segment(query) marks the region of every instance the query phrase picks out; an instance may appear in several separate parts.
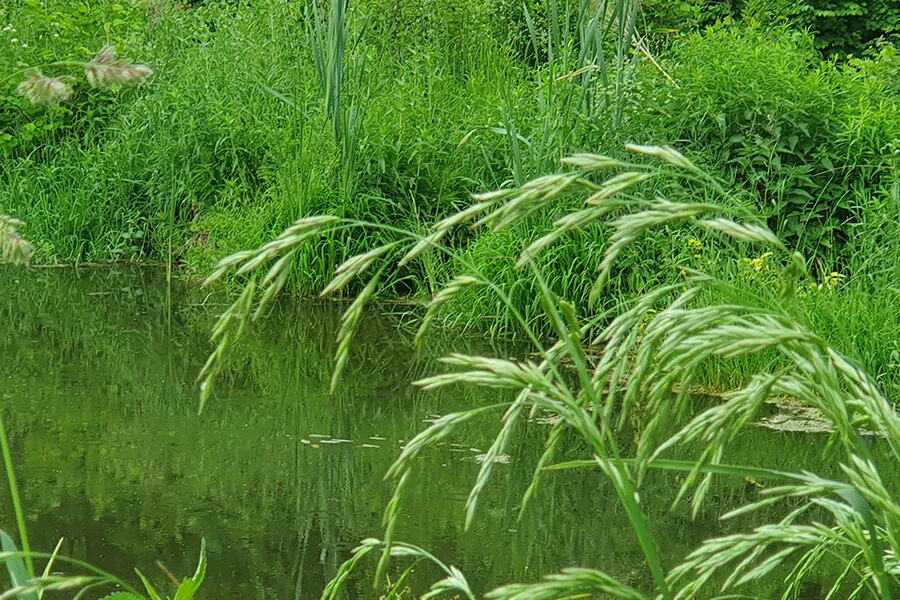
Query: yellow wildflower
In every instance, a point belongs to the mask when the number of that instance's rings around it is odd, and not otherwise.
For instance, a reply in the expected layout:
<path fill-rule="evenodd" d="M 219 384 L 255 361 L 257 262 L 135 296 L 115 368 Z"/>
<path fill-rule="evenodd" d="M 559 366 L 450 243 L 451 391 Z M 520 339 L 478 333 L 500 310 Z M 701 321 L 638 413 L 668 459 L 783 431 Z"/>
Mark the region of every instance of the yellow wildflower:
<path fill-rule="evenodd" d="M 694 238 L 692 238 L 687 241 L 689 247 L 694 253 L 694 258 L 698 259 L 702 258 L 702 245 L 700 241 Z"/>
<path fill-rule="evenodd" d="M 761 271 L 765 265 L 766 259 L 772 256 L 774 254 L 771 252 L 767 252 L 757 258 L 751 259 L 743 259 L 744 263 L 753 268 L 757 272 Z"/>

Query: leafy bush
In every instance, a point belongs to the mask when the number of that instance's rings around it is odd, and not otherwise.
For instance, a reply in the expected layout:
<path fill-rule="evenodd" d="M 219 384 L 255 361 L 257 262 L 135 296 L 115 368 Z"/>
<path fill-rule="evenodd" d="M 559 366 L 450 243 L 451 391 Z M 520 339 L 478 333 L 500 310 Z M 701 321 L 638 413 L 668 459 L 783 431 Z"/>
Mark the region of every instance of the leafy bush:
<path fill-rule="evenodd" d="M 858 56 L 871 49 L 874 41 L 896 38 L 900 33 L 900 6 L 893 0 L 734 0 L 686 0 L 674 2 L 651 0 L 643 3 L 643 10 L 652 30 L 667 32 L 673 31 L 691 34 L 719 23 L 730 23 L 736 20 L 752 21 L 775 26 L 787 24 L 798 30 L 807 30 L 814 34 L 816 47 L 825 57 L 854 55 Z"/>
<path fill-rule="evenodd" d="M 639 132 L 655 131 L 654 139 L 680 144 L 754 194 L 771 227 L 790 242 L 819 255 L 834 257 L 834 252 L 847 238 L 847 225 L 859 220 L 858 192 L 880 188 L 891 171 L 892 145 L 897 136 L 900 101 L 888 72 L 894 58 L 888 49 L 877 62 L 858 61 L 844 67 L 820 60 L 811 35 L 782 29 L 770 33 L 756 27 L 715 28 L 685 39 L 668 64 L 681 89 L 644 88 L 648 111 L 635 117 L 632 127 Z"/>
<path fill-rule="evenodd" d="M 720 21 L 729 23 L 740 15 L 739 2 L 715 0 L 682 0 L 678 1 L 660 0 L 644 0 L 641 4 L 641 9 L 649 28 L 648 33 L 669 33 L 678 32 L 689 33 L 714 25 Z"/>
<path fill-rule="evenodd" d="M 815 33 L 817 47 L 826 55 L 837 54 L 841 56 L 862 54 L 874 40 L 897 36 L 900 32 L 900 6 L 895 0 L 806 0 L 805 4 L 813 10 L 805 11 L 806 19 L 801 19 L 798 24 L 807 26 Z"/>

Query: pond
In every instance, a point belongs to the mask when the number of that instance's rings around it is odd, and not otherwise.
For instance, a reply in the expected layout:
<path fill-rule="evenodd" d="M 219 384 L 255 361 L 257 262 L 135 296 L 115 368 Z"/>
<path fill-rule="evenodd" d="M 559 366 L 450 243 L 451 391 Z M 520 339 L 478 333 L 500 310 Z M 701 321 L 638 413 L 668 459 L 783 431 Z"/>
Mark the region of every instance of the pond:
<path fill-rule="evenodd" d="M 3 302 L 0 306 L 0 394 L 34 550 L 50 551 L 62 536 L 64 554 L 88 560 L 130 580 L 136 566 L 165 588 L 165 577 L 156 560 L 181 577 L 193 572 L 201 538 L 209 544 L 209 570 L 202 597 L 220 599 L 313 599 L 361 539 L 382 536 L 381 515 L 393 488 L 381 479 L 404 443 L 436 417 L 455 410 L 497 401 L 490 394 L 468 388 L 424 393 L 409 382 L 442 369 L 436 358 L 450 351 L 516 353 L 515 348 L 451 336 L 436 340 L 421 357 L 414 353 L 411 335 L 396 317 L 373 310 L 366 316 L 342 383 L 334 395 L 328 392 L 340 306 L 280 304 L 236 346 L 204 413 L 198 416 L 197 374 L 211 349 L 208 331 L 227 298 L 184 281 L 167 286 L 164 272 L 132 268 L 89 270 L 3 268 L 0 273 Z M 497 425 L 486 421 L 474 425 L 424 457 L 416 468 L 396 538 L 419 545 L 462 569 L 478 593 L 512 580 L 530 580 L 566 566 L 596 566 L 647 590 L 648 574 L 625 517 L 601 476 L 589 471 L 548 476 L 538 500 L 517 520 L 521 500 L 546 434 L 546 426 L 535 422 L 522 430 L 508 463 L 497 465 L 498 478 L 487 489 L 473 527 L 463 530 L 464 502 Z M 669 508 L 678 476 L 655 474 L 640 491 L 669 567 L 702 539 L 749 525 L 717 521 L 719 513 L 758 494 L 751 481 L 723 481 L 715 488 L 709 509 L 693 521 L 687 507 Z M 785 469 L 818 468 L 824 437 L 754 430 L 744 437 L 731 461 Z M 378 598 L 371 585 L 374 563 L 361 574 L 354 597 Z M 5 490 L 0 496 L 2 529 L 16 530 L 11 503 Z"/>

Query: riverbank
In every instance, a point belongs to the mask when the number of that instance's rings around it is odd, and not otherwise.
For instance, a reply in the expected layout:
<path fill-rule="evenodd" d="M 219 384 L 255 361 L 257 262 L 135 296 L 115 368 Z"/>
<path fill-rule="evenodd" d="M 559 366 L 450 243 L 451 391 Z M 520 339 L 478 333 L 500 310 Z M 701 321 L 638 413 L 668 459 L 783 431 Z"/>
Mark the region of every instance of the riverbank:
<path fill-rule="evenodd" d="M 533 29 L 524 28 L 517 10 L 503 2 L 429 3 L 358 2 L 346 16 L 346 61 L 328 67 L 342 79 L 339 107 L 325 98 L 325 49 L 342 38 L 313 27 L 331 18 L 302 4 L 265 0 L 252 6 L 206 3 L 188 6 L 162 0 L 126 7 L 101 1 L 85 14 L 68 2 L 3 7 L 3 72 L 66 58 L 88 59 L 109 34 L 122 55 L 152 66 L 156 74 L 146 87 L 105 91 L 77 83 L 72 103 L 56 107 L 32 107 L 14 93 L 17 80 L 5 81 L 9 92 L 0 103 L 3 130 L 0 210 L 28 223 L 21 233 L 34 243 L 36 264 L 127 261 L 175 264 L 202 280 L 221 257 L 266 243 L 301 216 L 332 214 L 425 235 L 432 223 L 470 204 L 471 194 L 516 185 L 559 170 L 562 157 L 587 150 L 626 159 L 623 142 L 671 143 L 723 182 L 731 205 L 756 214 L 809 260 L 810 278 L 800 287 L 799 314 L 837 346 L 893 386 L 900 355 L 900 325 L 892 309 L 900 269 L 900 200 L 895 149 L 900 133 L 899 57 L 890 44 L 871 45 L 852 60 L 823 58 L 820 38 L 802 31 L 802 23 L 754 13 L 718 14 L 719 22 L 678 17 L 679 34 L 655 34 L 653 24 L 676 18 L 651 5 L 645 9 L 647 53 L 617 62 L 609 40 L 586 46 L 590 10 L 554 2 L 529 5 Z M 409 264 L 385 276 L 385 296 L 426 302 L 450 276 L 475 270 L 509 289 L 511 302 L 530 325 L 541 326 L 537 288 L 512 264 L 523 246 L 548 232 L 555 215 L 545 214 L 509 231 L 462 231 L 448 241 L 452 253 Z M 648 235 L 628 255 L 613 279 L 603 306 L 614 307 L 662 282 L 677 281 L 684 266 L 725 275 L 766 300 L 778 285 L 777 263 L 750 250 L 739 262 L 720 252 L 714 239 L 674 226 Z M 547 249 L 536 263 L 551 291 L 581 307 L 585 304 L 610 231 L 591 225 Z M 392 231 L 354 226 L 299 250 L 284 289 L 301 297 L 316 295 L 346 258 L 391 240 Z M 486 290 L 472 287 L 444 309 L 444 324 L 460 330 L 520 337 L 521 325 Z M 711 371 L 710 383 L 730 390 L 743 373 Z M 668 181 L 636 188 L 646 198 L 674 192 Z M 677 193 L 721 201 L 689 185 Z M 561 215 L 579 202 L 562 198 L 554 210 Z M 566 13 L 572 18 L 561 26 L 548 16 Z M 352 282 L 345 292 L 350 298 L 362 289 Z"/>

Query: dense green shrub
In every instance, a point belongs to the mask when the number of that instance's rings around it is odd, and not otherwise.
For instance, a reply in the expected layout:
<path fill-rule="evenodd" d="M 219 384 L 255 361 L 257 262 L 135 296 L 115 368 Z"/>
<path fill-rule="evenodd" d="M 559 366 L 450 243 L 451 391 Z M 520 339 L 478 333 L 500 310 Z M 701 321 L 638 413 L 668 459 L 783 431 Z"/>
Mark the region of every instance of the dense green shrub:
<path fill-rule="evenodd" d="M 900 35 L 900 5 L 894 0 L 806 0 L 805 4 L 813 10 L 804 12 L 804 17 L 798 24 L 807 26 L 815 33 L 817 46 L 827 55 L 834 53 L 841 55 L 853 54 L 859 55 L 876 39 Z"/>
<path fill-rule="evenodd" d="M 880 74 L 895 67 L 893 52 L 888 50 L 876 61 L 858 61 L 842 67 L 819 58 L 811 35 L 783 29 L 771 32 L 755 28 L 714 28 L 685 39 L 668 63 L 681 88 L 646 86 L 647 112 L 635 116 L 632 126 L 639 132 L 656 131 L 653 138 L 687 148 L 756 195 L 759 206 L 781 236 L 820 255 L 847 239 L 847 224 L 859 220 L 858 194 L 881 187 L 892 168 L 891 155 L 899 132 L 900 100 L 893 89 L 894 81 Z"/>
<path fill-rule="evenodd" d="M 872 47 L 873 42 L 886 39 L 896 39 L 900 32 L 900 5 L 894 0 L 688 0 L 672 2 L 657 0 L 649 0 L 642 3 L 650 31 L 674 31 L 692 33 L 721 22 L 729 22 L 740 19 L 774 25 L 788 24 L 799 30 L 808 30 L 815 35 L 815 46 L 826 57 L 836 54 L 842 57 L 861 54 Z"/>
<path fill-rule="evenodd" d="M 641 4 L 642 15 L 645 21 L 648 33 L 653 34 L 683 32 L 687 33 L 713 25 L 719 21 L 730 21 L 740 16 L 740 0 L 685 0 L 681 1 L 661 0 L 644 0 Z"/>

